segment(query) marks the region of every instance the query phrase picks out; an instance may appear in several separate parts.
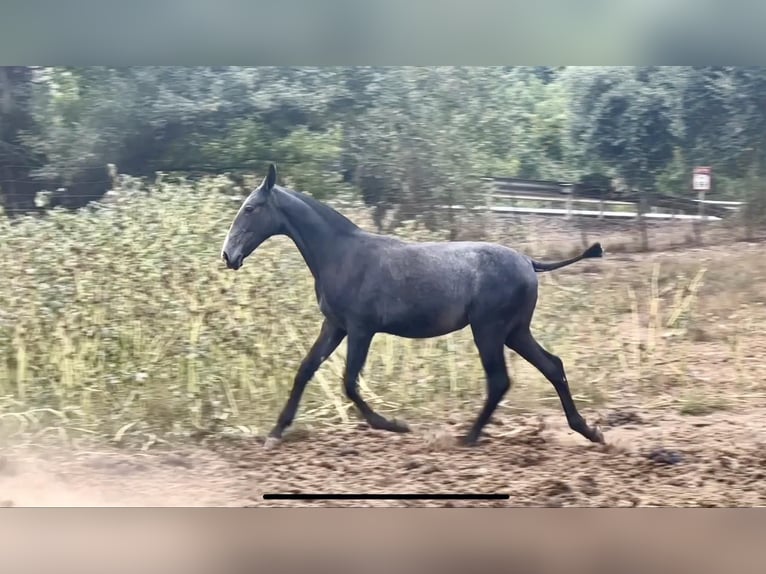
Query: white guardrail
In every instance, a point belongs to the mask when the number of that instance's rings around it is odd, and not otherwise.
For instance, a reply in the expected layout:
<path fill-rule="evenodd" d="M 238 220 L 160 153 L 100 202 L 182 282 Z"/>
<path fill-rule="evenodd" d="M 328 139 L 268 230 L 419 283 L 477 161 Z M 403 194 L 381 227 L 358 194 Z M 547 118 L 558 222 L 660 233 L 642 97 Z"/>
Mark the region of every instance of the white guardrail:
<path fill-rule="evenodd" d="M 492 181 L 495 185 L 495 191 L 488 196 L 489 205 L 477 209 L 489 210 L 499 214 L 521 214 L 570 217 L 590 217 L 616 219 L 634 219 L 639 217 L 635 201 L 603 200 L 595 198 L 572 196 L 570 184 L 561 184 L 538 182 L 512 184 L 512 189 L 500 192 L 498 188 L 506 187 L 491 178 L 482 178 L 486 181 Z M 699 220 L 716 221 L 721 219 L 720 216 L 704 214 L 704 207 L 700 205 L 702 213 L 694 214 L 665 207 L 652 207 L 650 212 L 644 214 L 644 218 L 658 220 Z M 692 203 L 716 206 L 732 212 L 738 210 L 744 203 L 739 201 L 709 200 L 692 199 Z M 533 207 L 526 205 L 513 205 L 517 203 L 537 202 L 547 205 L 564 203 L 566 207 Z M 618 208 L 634 205 L 634 210 L 626 211 Z M 467 209 L 463 206 L 454 205 L 452 209 Z"/>

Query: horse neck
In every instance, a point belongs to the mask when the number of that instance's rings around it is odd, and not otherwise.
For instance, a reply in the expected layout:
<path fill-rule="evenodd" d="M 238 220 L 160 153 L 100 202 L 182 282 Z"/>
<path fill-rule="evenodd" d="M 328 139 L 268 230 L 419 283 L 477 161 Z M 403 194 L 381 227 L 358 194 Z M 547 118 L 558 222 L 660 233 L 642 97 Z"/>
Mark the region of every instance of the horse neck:
<path fill-rule="evenodd" d="M 286 235 L 294 242 L 315 280 L 319 280 L 322 271 L 338 254 L 343 245 L 343 240 L 349 233 L 345 230 L 338 230 L 325 216 L 297 197 L 293 196 L 286 192 L 282 192 L 281 199 L 281 208 L 286 220 Z"/>

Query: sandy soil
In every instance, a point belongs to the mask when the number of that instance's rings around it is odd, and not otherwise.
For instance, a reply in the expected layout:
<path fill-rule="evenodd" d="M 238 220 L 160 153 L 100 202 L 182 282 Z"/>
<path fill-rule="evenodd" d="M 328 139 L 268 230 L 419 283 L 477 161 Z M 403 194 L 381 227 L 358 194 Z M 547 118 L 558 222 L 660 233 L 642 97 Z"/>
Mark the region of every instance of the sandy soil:
<path fill-rule="evenodd" d="M 628 409 L 604 410 L 601 423 L 609 445 L 592 445 L 566 428 L 562 413 L 554 410 L 540 416 L 497 416 L 481 446 L 471 449 L 455 446 L 454 439 L 467 421 L 430 428 L 417 428 L 409 435 L 394 435 L 351 424 L 347 429 L 294 434 L 275 449 L 265 451 L 257 439 L 228 441 L 171 452 L 97 451 L 7 447 L 0 459 L 0 504 L 7 506 L 280 506 L 292 505 L 383 506 L 758 506 L 766 504 L 766 409 L 743 412 L 723 411 L 704 416 L 683 416 L 669 412 L 643 413 Z M 508 501 L 381 500 L 371 501 L 263 501 L 263 493 L 508 493 Z"/>

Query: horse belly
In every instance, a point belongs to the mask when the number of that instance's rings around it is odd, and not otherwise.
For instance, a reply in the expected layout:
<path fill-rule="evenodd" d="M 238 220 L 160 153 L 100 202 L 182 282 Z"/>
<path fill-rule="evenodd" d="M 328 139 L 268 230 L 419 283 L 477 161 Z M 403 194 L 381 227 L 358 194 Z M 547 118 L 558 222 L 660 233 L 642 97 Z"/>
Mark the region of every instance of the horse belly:
<path fill-rule="evenodd" d="M 463 305 L 443 305 L 424 309 L 419 309 L 386 315 L 382 318 L 380 331 L 397 336 L 419 339 L 441 336 L 464 328 L 468 323 L 468 315 Z"/>
<path fill-rule="evenodd" d="M 381 275 L 369 277 L 366 285 L 373 295 L 367 299 L 367 312 L 377 331 L 408 338 L 429 338 L 444 335 L 463 328 L 468 324 L 468 308 L 470 304 L 472 287 L 469 273 L 467 281 L 466 274 L 456 265 L 445 271 L 443 263 L 435 264 L 432 258 L 411 258 L 398 260 L 385 266 Z"/>

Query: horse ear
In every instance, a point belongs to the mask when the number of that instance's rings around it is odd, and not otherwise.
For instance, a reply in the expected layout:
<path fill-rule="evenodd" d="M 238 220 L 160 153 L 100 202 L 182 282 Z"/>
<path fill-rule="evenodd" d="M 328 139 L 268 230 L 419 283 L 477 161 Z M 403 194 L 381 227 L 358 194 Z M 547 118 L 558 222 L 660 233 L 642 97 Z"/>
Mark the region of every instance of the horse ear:
<path fill-rule="evenodd" d="M 269 167 L 268 172 L 264 179 L 262 184 L 262 188 L 265 192 L 269 192 L 274 186 L 276 182 L 276 166 L 272 163 Z"/>

